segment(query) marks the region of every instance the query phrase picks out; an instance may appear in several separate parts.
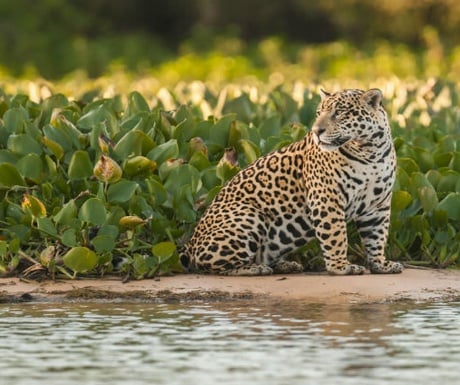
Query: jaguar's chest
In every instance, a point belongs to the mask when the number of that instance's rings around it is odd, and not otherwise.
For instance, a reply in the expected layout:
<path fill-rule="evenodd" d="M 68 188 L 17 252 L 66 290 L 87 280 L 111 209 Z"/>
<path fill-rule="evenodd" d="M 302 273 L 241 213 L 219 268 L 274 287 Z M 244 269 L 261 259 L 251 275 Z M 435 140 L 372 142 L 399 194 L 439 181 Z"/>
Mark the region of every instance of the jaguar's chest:
<path fill-rule="evenodd" d="M 387 161 L 365 165 L 358 165 L 354 164 L 345 166 L 336 172 L 338 177 L 336 181 L 340 193 L 343 197 L 344 203 L 344 207 L 347 218 L 351 219 L 358 215 L 362 214 L 364 206 L 367 210 L 379 205 L 388 199 L 392 191 L 394 180 L 394 164 L 390 159 Z"/>
<path fill-rule="evenodd" d="M 320 151 L 315 148 L 311 148 L 307 155 L 304 172 L 305 190 L 307 194 L 308 205 L 328 206 L 332 205 L 344 210 L 347 219 L 353 219 L 363 211 L 363 207 L 372 208 L 389 198 L 393 186 L 395 162 L 392 156 L 386 157 L 377 162 L 367 162 L 362 159 L 351 159 L 344 156 L 339 151 L 331 152 Z"/>

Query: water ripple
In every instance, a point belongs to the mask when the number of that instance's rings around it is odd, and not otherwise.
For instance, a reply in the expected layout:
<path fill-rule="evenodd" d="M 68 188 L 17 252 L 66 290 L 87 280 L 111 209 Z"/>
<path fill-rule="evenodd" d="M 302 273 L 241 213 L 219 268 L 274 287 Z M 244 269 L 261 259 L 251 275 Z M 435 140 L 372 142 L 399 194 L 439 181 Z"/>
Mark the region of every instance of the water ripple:
<path fill-rule="evenodd" d="M 73 304 L 60 306 L 45 304 L 0 304 L 0 382 L 11 385 L 42 385 L 66 384 L 115 385 L 128 383 L 133 385 L 198 383 L 202 384 L 237 384 L 292 385 L 313 383 L 317 385 L 337 383 L 359 385 L 409 384 L 416 381 L 418 385 L 437 383 L 448 385 L 458 383 L 456 369 L 460 360 L 460 304 L 442 304 L 416 307 L 405 305 L 362 305 L 334 306 L 300 304 L 236 303 L 183 305 L 149 304 Z"/>

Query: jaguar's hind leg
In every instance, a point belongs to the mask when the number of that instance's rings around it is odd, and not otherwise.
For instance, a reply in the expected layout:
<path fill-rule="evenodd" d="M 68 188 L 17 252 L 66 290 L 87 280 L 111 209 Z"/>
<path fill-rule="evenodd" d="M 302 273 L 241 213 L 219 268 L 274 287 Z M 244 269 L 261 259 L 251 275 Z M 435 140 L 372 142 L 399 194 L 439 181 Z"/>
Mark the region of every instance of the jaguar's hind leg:
<path fill-rule="evenodd" d="M 252 263 L 254 264 L 244 265 L 240 267 L 237 267 L 220 272 L 221 275 L 236 276 L 253 276 L 270 275 L 274 272 L 272 268 L 265 264 L 258 264 Z"/>
<path fill-rule="evenodd" d="M 293 261 L 279 260 L 276 264 L 272 265 L 273 271 L 276 274 L 287 274 L 302 273 L 304 269 L 303 270 L 303 266 L 300 263 Z"/>

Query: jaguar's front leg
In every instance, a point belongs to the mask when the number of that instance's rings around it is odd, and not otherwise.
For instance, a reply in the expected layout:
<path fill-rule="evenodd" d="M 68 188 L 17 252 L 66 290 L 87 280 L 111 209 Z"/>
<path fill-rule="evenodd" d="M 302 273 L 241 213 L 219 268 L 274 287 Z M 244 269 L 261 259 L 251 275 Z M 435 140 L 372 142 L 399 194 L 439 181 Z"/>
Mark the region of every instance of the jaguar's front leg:
<path fill-rule="evenodd" d="M 346 222 L 343 216 L 338 214 L 338 210 L 332 208 L 328 210 L 313 210 L 313 214 L 317 214 L 313 220 L 316 236 L 319 241 L 324 257 L 326 268 L 329 274 L 336 275 L 359 275 L 364 273 L 365 267 L 358 265 L 349 263 L 347 256 L 348 245 L 347 236 L 347 229 Z"/>
<path fill-rule="evenodd" d="M 401 273 L 404 268 L 402 263 L 390 261 L 385 258 L 384 251 L 388 236 L 389 227 L 390 209 L 389 207 L 385 207 L 363 216 L 355 221 L 361 237 L 363 245 L 366 251 L 370 272 L 378 274 L 382 274 Z"/>

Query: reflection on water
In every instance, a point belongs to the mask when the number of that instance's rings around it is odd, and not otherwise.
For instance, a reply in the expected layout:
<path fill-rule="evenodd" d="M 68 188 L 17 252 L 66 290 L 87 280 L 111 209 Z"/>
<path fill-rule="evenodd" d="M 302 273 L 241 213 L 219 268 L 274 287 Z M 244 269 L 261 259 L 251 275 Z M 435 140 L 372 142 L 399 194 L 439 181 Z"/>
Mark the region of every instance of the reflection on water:
<path fill-rule="evenodd" d="M 460 359 L 460 304 L 418 305 L 353 305 L 331 306 L 294 303 L 287 304 L 271 302 L 263 303 L 253 301 L 186 305 L 152 304 L 5 304 L 0 304 L 0 383 L 9 385 L 138 384 L 274 384 L 278 385 L 313 384 L 408 384 L 417 381 L 418 385 L 438 383 L 446 385 L 459 383 L 458 366 Z"/>

